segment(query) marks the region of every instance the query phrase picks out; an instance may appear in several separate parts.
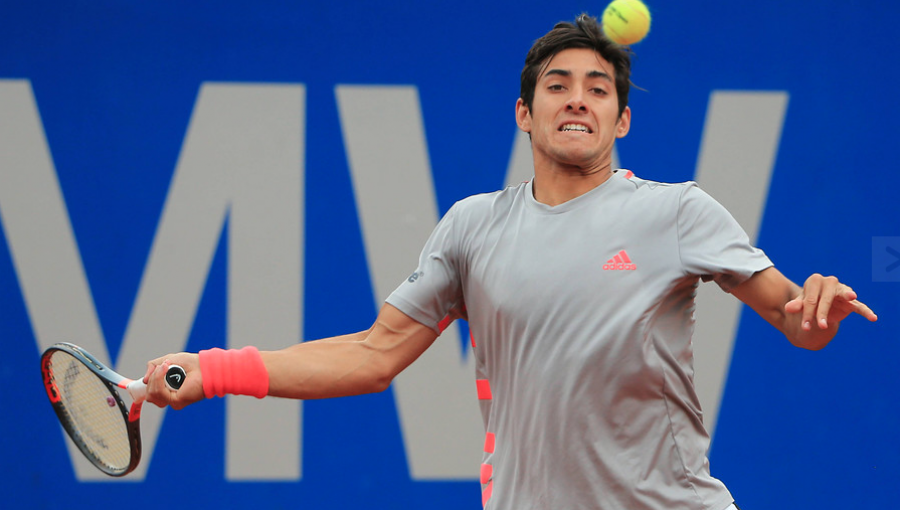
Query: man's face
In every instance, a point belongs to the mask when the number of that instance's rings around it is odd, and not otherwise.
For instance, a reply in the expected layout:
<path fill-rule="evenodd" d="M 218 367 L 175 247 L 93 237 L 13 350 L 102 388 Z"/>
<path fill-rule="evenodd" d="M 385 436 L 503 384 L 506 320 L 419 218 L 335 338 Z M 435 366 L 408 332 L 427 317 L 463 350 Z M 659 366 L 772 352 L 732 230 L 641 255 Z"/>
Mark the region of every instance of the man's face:
<path fill-rule="evenodd" d="M 598 170 L 610 164 L 613 145 L 616 139 L 626 135 L 630 125 L 630 109 L 626 108 L 619 116 L 614 70 L 612 65 L 591 49 L 574 48 L 561 51 L 552 58 L 537 80 L 533 103 L 530 109 L 520 100 L 517 104 L 517 121 L 521 129 L 531 134 L 536 167 L 547 163 L 569 167 L 576 167 L 582 171 Z"/>

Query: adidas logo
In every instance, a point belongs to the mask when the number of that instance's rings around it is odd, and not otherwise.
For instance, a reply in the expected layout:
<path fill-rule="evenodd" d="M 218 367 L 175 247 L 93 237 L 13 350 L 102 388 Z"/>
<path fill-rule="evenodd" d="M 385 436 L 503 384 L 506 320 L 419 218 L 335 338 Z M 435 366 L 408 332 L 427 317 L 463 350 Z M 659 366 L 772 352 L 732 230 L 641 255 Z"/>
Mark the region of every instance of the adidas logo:
<path fill-rule="evenodd" d="M 631 261 L 626 252 L 624 249 L 603 265 L 603 270 L 636 270 L 636 265 Z"/>

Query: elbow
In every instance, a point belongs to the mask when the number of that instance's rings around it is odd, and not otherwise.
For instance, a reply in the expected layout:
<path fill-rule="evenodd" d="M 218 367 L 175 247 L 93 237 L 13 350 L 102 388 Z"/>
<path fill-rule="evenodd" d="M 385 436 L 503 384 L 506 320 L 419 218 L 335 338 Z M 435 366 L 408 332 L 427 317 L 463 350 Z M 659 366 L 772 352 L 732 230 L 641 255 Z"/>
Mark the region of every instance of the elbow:
<path fill-rule="evenodd" d="M 374 380 L 372 384 L 370 393 L 379 393 L 384 391 L 388 389 L 392 383 L 393 377 L 389 376 L 384 377 L 379 377 Z"/>
<path fill-rule="evenodd" d="M 372 372 L 369 378 L 369 389 L 368 393 L 379 393 L 388 389 L 392 383 L 397 373 L 385 364 L 379 363 L 375 363 L 372 368 Z"/>
<path fill-rule="evenodd" d="M 373 366 L 365 366 L 336 377 L 327 383 L 327 387 L 323 387 L 320 391 L 308 391 L 299 398 L 311 399 L 353 396 L 378 393 L 382 392 L 389 388 L 393 379 L 392 375 Z"/>

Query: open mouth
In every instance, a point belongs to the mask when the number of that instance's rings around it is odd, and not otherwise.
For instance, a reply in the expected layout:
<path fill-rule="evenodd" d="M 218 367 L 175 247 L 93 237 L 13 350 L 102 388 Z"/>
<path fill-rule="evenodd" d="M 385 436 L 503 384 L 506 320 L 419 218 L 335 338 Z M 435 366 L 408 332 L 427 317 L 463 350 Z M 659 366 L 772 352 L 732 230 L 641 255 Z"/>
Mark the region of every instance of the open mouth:
<path fill-rule="evenodd" d="M 566 132 L 581 132 L 591 134 L 592 130 L 586 126 L 582 124 L 569 123 L 562 125 L 559 129 L 559 131 Z"/>

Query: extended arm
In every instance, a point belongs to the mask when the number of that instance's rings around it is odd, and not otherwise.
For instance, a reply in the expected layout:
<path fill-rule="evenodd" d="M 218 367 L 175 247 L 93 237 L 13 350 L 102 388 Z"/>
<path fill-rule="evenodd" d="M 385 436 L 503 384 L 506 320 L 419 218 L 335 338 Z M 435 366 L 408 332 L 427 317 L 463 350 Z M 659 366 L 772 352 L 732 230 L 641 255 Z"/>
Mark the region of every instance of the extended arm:
<path fill-rule="evenodd" d="M 852 313 L 856 313 L 874 322 L 878 318 L 869 307 L 857 300 L 857 295 L 850 287 L 840 282 L 834 277 L 825 277 L 816 273 L 809 277 L 802 288 L 790 281 L 773 266 L 757 273 L 732 290 L 732 294 L 745 303 L 784 334 L 795 346 L 815 350 L 825 347 L 835 335 L 842 320 Z"/>
<path fill-rule="evenodd" d="M 347 335 L 296 344 L 278 351 L 260 351 L 261 356 L 269 377 L 268 395 L 295 399 L 312 399 L 354 395 L 383 391 L 396 376 L 428 348 L 438 335 L 432 329 L 417 322 L 390 305 L 384 305 L 370 330 Z M 198 355 L 191 353 L 179 353 L 159 358 L 150 362 L 145 380 L 149 383 L 148 401 L 162 407 L 169 405 L 175 408 L 181 408 L 204 398 Z M 163 377 L 169 364 L 179 364 L 185 368 L 187 376 L 184 386 L 176 393 L 165 388 Z"/>

